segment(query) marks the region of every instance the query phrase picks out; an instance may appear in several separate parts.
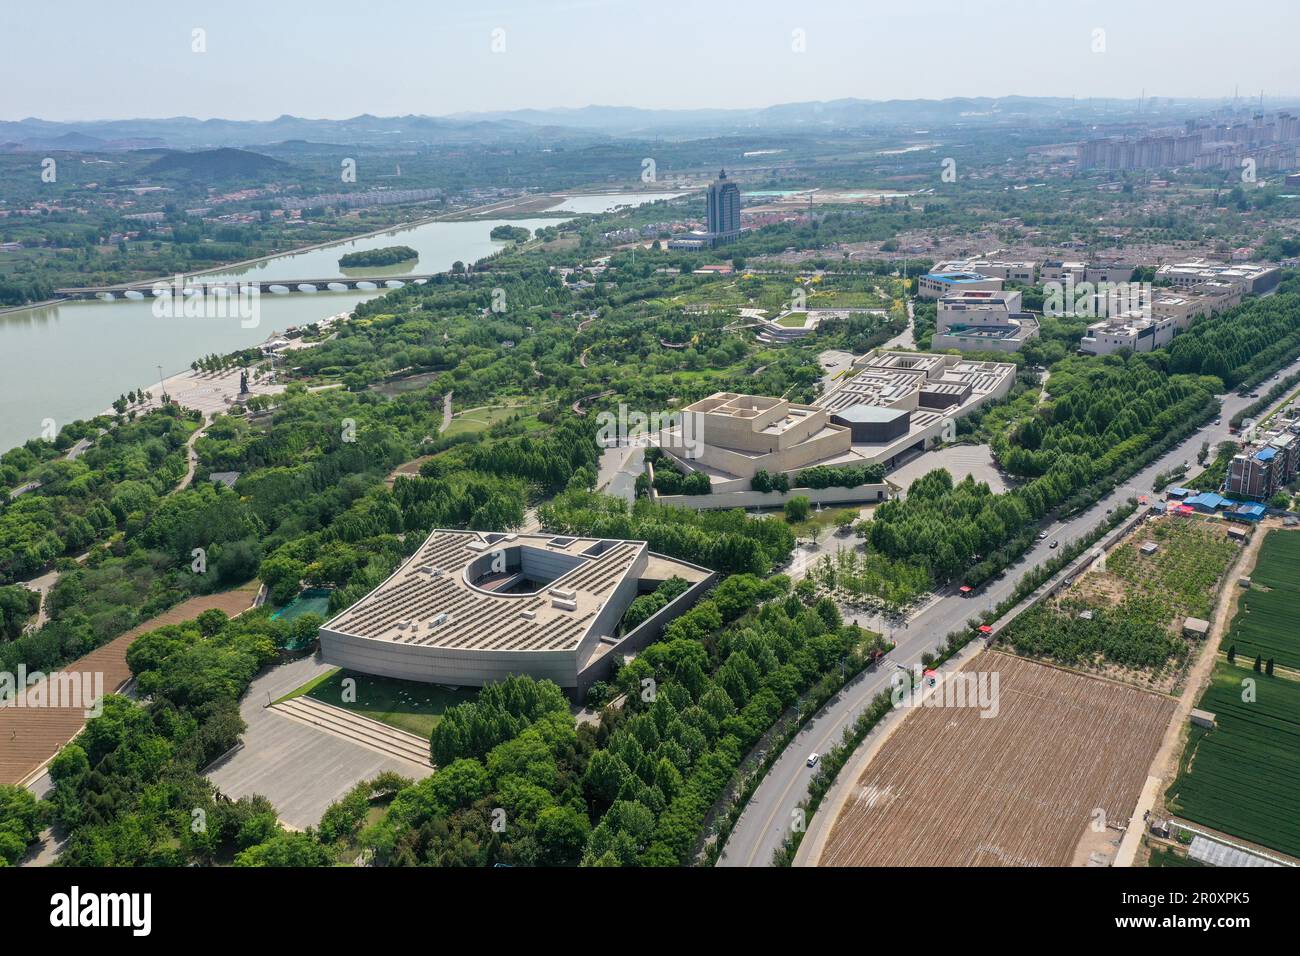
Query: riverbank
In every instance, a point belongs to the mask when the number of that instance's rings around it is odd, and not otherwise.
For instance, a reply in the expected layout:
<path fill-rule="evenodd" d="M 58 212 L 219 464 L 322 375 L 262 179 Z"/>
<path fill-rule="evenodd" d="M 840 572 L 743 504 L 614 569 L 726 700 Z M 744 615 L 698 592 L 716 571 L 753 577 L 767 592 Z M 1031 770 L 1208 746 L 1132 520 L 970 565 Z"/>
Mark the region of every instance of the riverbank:
<path fill-rule="evenodd" d="M 0 316 L 0 452 L 76 420 L 94 416 L 118 395 L 147 388 L 144 383 L 155 382 L 155 392 L 179 390 L 185 382 L 167 382 L 167 373 L 186 375 L 184 367 L 204 355 L 226 355 L 264 343 L 270 334 L 319 322 L 326 315 L 348 310 L 385 293 L 385 289 L 260 297 L 261 311 L 251 329 L 244 320 L 157 315 L 151 298 L 61 302 L 37 308 L 25 307 Z M 565 221 L 564 215 L 530 221 L 517 217 L 525 202 L 550 208 L 576 194 L 556 194 L 547 196 L 517 197 L 438 215 L 435 221 L 398 228 L 401 241 L 420 251 L 420 274 L 442 273 L 458 262 L 475 263 L 495 253 L 505 244 L 490 239 L 494 211 L 516 217 L 500 223 L 540 228 Z M 336 241 L 311 250 L 246 261 L 258 281 L 291 284 L 304 276 L 338 275 L 337 255 L 360 246 L 383 244 L 389 228 L 363 239 Z M 596 206 L 631 205 L 663 198 L 663 193 L 618 192 L 589 198 Z M 230 397 L 227 385 L 221 385 L 221 398 Z M 210 270 L 193 275 L 220 275 Z"/>
<path fill-rule="evenodd" d="M 229 271 L 255 267 L 266 262 L 288 256 L 294 256 L 347 243 L 443 221 L 456 221 L 475 218 L 479 216 L 515 211 L 522 214 L 548 211 L 551 206 L 536 210 L 522 210 L 516 208 L 532 197 L 524 196 L 476 207 L 470 207 L 381 227 L 365 232 L 302 246 L 183 274 L 186 279 L 225 273 Z M 171 282 L 175 280 L 175 276 L 165 276 L 153 281 Z M 114 287 L 124 289 L 141 284 L 136 282 Z M 558 197 L 553 205 L 561 204 L 564 197 Z"/>
<path fill-rule="evenodd" d="M 554 212 L 568 200 L 585 197 L 616 198 L 620 196 L 637 197 L 641 193 L 594 192 L 590 193 L 566 193 L 528 194 L 481 205 L 457 209 L 435 215 L 390 224 L 367 231 L 282 250 L 181 274 L 182 280 L 222 274 L 234 270 L 250 269 L 274 260 L 298 255 L 439 222 L 472 221 L 487 216 L 505 216 L 511 214 L 530 216 Z M 105 290 L 121 291 L 159 282 L 170 284 L 177 278 L 174 274 L 104 286 Z M 0 311 L 14 311 L 56 304 L 67 300 L 56 298 Z M 581 213 L 560 213 L 566 219 Z"/>
<path fill-rule="evenodd" d="M 218 372 L 208 372 L 187 369 L 165 377 L 147 388 L 152 397 L 145 402 L 131 407 L 134 412 L 145 413 L 161 407 L 163 395 L 183 408 L 201 411 L 207 418 L 224 413 L 241 398 L 275 395 L 284 391 L 286 386 L 278 381 L 273 372 L 269 377 L 249 376 L 248 392 L 241 392 L 241 367 Z M 307 341 L 296 337 L 279 352 L 294 351 L 310 348 L 325 340 Z M 330 316 L 318 323 L 323 331 L 350 318 L 352 313 L 348 311 Z M 101 414 L 115 414 L 115 410 L 110 407 Z M 280 337 L 278 333 L 272 335 L 268 342 Z"/>

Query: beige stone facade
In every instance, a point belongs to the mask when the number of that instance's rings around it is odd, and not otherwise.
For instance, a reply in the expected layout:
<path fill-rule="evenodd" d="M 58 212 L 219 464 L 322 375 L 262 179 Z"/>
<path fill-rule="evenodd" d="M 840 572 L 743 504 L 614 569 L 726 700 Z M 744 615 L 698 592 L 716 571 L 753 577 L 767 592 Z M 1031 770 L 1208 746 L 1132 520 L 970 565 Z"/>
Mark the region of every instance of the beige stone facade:
<path fill-rule="evenodd" d="M 716 485 L 740 485 L 733 479 L 744 479 L 744 487 L 760 469 L 773 474 L 794 472 L 849 452 L 852 437 L 848 428 L 831 423 L 829 414 L 820 408 L 792 403 L 784 399 L 720 391 L 683 409 L 683 425 L 667 434 L 661 449 L 689 469 L 708 472 Z"/>

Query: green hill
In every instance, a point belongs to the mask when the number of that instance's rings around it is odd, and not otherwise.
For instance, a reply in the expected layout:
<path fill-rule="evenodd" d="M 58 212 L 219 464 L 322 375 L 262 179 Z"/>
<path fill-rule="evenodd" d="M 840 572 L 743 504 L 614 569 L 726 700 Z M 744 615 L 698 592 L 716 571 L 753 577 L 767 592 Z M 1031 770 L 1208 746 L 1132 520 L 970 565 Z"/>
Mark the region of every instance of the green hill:
<path fill-rule="evenodd" d="M 145 167 L 145 174 L 175 175 L 206 182 L 234 179 L 247 179 L 286 171 L 291 168 L 289 164 L 255 152 L 233 148 L 221 148 L 194 152 L 169 152 Z"/>

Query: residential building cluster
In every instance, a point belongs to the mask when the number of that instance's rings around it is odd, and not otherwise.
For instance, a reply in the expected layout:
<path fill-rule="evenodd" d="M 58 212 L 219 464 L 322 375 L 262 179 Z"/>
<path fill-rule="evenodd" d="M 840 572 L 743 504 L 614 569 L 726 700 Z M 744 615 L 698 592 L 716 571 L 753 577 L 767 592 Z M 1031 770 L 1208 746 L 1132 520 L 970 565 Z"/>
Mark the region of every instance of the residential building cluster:
<path fill-rule="evenodd" d="M 442 189 L 416 189 L 382 190 L 377 189 L 351 193 L 320 194 L 306 197 L 296 197 L 283 200 L 282 207 L 291 210 L 324 206 L 330 206 L 352 208 L 390 205 L 433 200 L 443 197 Z"/>
<path fill-rule="evenodd" d="M 1224 488 L 1226 494 L 1263 502 L 1268 501 L 1300 475 L 1300 419 L 1287 419 L 1276 427 L 1254 436 L 1231 460 Z"/>
<path fill-rule="evenodd" d="M 1118 171 L 1185 166 L 1197 169 L 1239 169 L 1243 160 L 1251 160 L 1256 170 L 1291 170 L 1297 166 L 1297 150 L 1300 146 L 1300 119 L 1286 111 L 1269 115 L 1257 114 L 1245 122 L 1218 124 L 1189 119 L 1183 128 L 1159 131 L 1136 137 L 1108 137 L 1086 140 L 1078 145 L 1078 168 Z"/>

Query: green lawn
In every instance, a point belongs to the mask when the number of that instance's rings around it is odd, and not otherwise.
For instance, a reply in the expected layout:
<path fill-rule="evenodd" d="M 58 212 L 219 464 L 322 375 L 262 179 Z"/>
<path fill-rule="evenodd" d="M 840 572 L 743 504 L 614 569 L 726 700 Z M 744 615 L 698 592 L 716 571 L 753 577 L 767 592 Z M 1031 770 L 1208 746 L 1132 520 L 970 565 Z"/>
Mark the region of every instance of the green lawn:
<path fill-rule="evenodd" d="M 1263 543 L 1253 572 L 1251 589 L 1242 595 L 1238 610 L 1223 641 L 1223 650 L 1235 645 L 1238 662 L 1250 664 L 1257 655 L 1266 660 L 1272 657 L 1277 665 L 1300 670 L 1300 532 L 1270 530 Z"/>
<path fill-rule="evenodd" d="M 477 697 L 478 688 L 450 688 L 438 685 L 392 679 L 335 669 L 305 684 L 276 702 L 306 695 L 327 704 L 340 707 L 422 737 L 428 737 L 447 708 Z M 355 700 L 345 700 L 344 679 L 355 679 Z"/>
<path fill-rule="evenodd" d="M 820 531 L 819 540 L 823 540 L 826 534 L 834 531 L 844 521 L 857 522 L 860 510 L 859 506 L 823 508 L 819 513 L 815 506 L 805 521 L 791 524 L 791 528 L 797 538 L 807 538 L 812 536 L 814 530 Z"/>
<path fill-rule="evenodd" d="M 889 309 L 891 300 L 883 299 L 873 291 L 847 290 L 831 290 L 818 292 L 808 298 L 808 307 L 814 309 L 845 309 L 854 308 Z"/>
<path fill-rule="evenodd" d="M 1216 715 L 1217 726 L 1212 730 L 1192 727 L 1177 777 L 1165 797 L 1170 809 L 1181 817 L 1292 855 L 1300 855 L 1300 804 L 1295 797 L 1300 790 L 1300 683 L 1279 677 L 1268 677 L 1249 668 L 1219 662 L 1198 707 Z"/>
<path fill-rule="evenodd" d="M 803 327 L 806 323 L 808 318 L 807 314 L 803 312 L 799 312 L 781 318 L 777 320 L 777 324 L 784 327 L 797 328 Z"/>
<path fill-rule="evenodd" d="M 447 428 L 442 434 L 446 436 L 453 436 L 457 434 L 484 431 L 496 423 L 517 414 L 529 415 L 533 410 L 530 405 L 469 410 L 455 415 Z"/>

